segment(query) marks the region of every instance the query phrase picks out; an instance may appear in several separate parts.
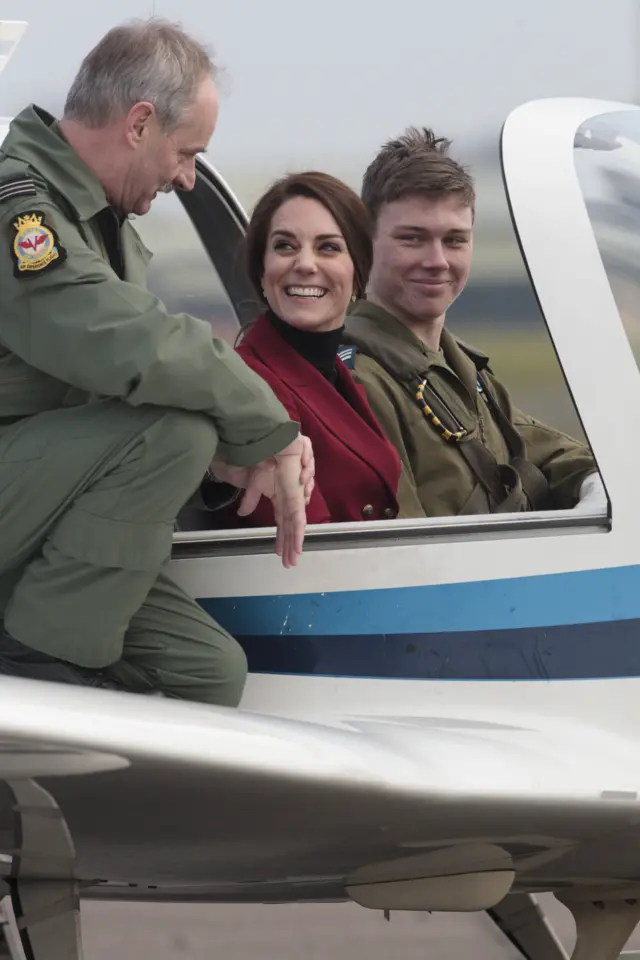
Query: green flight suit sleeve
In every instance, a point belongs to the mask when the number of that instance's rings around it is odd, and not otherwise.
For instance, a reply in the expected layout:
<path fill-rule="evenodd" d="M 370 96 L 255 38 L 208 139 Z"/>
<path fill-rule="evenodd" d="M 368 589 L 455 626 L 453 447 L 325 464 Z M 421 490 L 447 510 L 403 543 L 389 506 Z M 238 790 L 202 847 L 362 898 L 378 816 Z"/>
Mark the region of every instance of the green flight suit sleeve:
<path fill-rule="evenodd" d="M 168 315 L 160 301 L 145 289 L 119 279 L 109 265 L 90 249 L 73 223 L 44 195 L 0 205 L 0 288 L 2 292 L 1 343 L 28 364 L 65 383 L 102 396 L 118 397 L 132 405 L 150 404 L 203 412 L 213 419 L 220 439 L 215 455 L 234 465 L 245 466 L 260 462 L 287 446 L 300 432 L 270 388 L 229 345 L 214 337 L 208 323 L 185 314 Z M 17 273 L 15 246 L 17 217 L 37 211 L 45 216 L 42 224 L 53 230 L 62 255 L 41 269 Z"/>
<path fill-rule="evenodd" d="M 588 475 L 598 470 L 588 447 L 565 433 L 549 426 L 513 406 L 505 387 L 492 376 L 492 385 L 501 398 L 511 412 L 511 420 L 525 442 L 527 458 L 540 469 L 549 483 L 551 500 L 550 509 L 571 509 L 578 503 L 580 485 Z"/>

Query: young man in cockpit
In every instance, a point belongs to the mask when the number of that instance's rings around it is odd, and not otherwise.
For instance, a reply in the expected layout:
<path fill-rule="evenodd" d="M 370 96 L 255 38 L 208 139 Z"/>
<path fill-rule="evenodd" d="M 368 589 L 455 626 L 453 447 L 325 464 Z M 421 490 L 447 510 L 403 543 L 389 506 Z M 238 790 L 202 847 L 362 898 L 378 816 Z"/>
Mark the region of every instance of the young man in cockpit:
<path fill-rule="evenodd" d="M 472 259 L 475 191 L 471 175 L 448 155 L 449 141 L 435 136 L 430 129 L 409 128 L 404 135 L 387 143 L 366 170 L 361 193 L 374 223 L 374 259 L 366 299 L 360 300 L 347 317 L 345 342 L 356 346 L 355 377 L 363 384 L 375 414 L 401 456 L 409 479 L 413 483 L 426 517 L 580 507 L 586 510 L 606 506 L 606 497 L 590 451 L 584 444 L 514 408 L 504 385 L 493 375 L 487 356 L 457 340 L 445 327 L 446 311 L 466 286 Z"/>

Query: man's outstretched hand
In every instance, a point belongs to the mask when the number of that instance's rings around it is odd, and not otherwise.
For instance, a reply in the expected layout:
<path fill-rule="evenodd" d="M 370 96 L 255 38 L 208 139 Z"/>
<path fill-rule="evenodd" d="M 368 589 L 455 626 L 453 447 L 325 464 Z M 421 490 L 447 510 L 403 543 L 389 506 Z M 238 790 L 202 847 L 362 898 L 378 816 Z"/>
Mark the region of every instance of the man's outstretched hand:
<path fill-rule="evenodd" d="M 215 477 L 223 481 L 245 489 L 237 514 L 245 517 L 255 510 L 262 495 L 272 500 L 277 531 L 276 540 L 276 551 L 286 569 L 296 565 L 298 557 L 302 552 L 306 519 L 306 506 L 309 502 L 314 486 L 315 466 L 312 446 L 309 438 L 299 435 L 292 443 L 270 459 L 248 468 L 230 466 L 217 460 L 212 461 L 211 470 Z"/>

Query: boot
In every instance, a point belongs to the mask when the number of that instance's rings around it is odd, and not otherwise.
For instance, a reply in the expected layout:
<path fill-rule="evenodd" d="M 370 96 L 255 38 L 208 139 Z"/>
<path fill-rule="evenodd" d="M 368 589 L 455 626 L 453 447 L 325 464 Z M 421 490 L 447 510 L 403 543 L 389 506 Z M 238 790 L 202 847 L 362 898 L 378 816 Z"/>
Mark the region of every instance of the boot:
<path fill-rule="evenodd" d="M 0 625 L 0 675 L 7 675 L 17 677 L 77 685 L 98 687 L 115 690 L 125 689 L 122 685 L 108 677 L 99 670 L 92 670 L 57 659 L 27 646 L 16 640 Z"/>

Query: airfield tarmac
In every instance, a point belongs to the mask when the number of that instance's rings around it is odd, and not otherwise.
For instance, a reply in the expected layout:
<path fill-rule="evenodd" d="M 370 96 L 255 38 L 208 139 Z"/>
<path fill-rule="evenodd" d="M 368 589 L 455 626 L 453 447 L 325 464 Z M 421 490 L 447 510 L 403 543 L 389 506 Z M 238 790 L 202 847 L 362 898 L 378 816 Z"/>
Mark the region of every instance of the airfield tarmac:
<path fill-rule="evenodd" d="M 521 960 L 520 954 L 509 945 L 485 914 L 427 916 L 419 914 L 392 914 L 389 923 L 381 915 L 350 904 L 262 906 L 153 905 L 149 904 L 105 904 L 89 902 L 81 907 L 86 960 L 201 960 L 327 960 L 431 960 Z M 571 950 L 575 941 L 573 922 L 567 911 L 549 896 L 539 899 L 566 949 Z M 640 949 L 640 934 L 636 933 L 627 948 Z"/>

